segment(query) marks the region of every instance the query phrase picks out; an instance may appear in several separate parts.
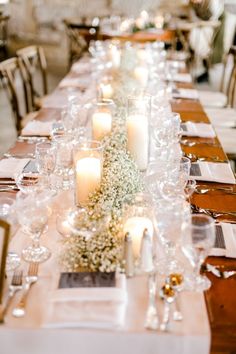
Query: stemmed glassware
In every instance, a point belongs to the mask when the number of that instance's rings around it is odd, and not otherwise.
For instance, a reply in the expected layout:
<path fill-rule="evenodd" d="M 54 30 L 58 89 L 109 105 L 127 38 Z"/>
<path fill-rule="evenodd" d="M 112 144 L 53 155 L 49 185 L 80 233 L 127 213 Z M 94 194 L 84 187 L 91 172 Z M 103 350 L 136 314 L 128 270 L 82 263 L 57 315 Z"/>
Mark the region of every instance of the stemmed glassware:
<path fill-rule="evenodd" d="M 45 143 L 40 143 L 36 144 L 35 152 L 36 160 L 36 164 L 39 174 L 43 176 L 44 178 L 44 185 L 46 188 L 50 188 L 51 183 L 50 182 L 50 176 L 54 170 L 55 169 L 56 159 L 56 151 L 55 147 L 52 143 L 48 142 L 43 142 Z"/>
<path fill-rule="evenodd" d="M 214 220 L 210 217 L 206 215 L 200 214 L 192 214 L 191 221 L 187 226 L 185 230 L 182 234 L 182 249 L 184 254 L 190 262 L 193 268 L 193 273 L 187 277 L 187 283 L 191 290 L 199 291 L 203 291 L 209 289 L 211 285 L 210 280 L 206 277 L 200 274 L 200 269 L 202 264 L 209 253 L 210 249 L 214 246 L 215 240 L 215 227 Z"/>
<path fill-rule="evenodd" d="M 44 230 L 47 224 L 49 211 L 48 206 L 50 199 L 50 195 L 45 191 L 43 192 L 38 192 L 27 194 L 20 192 L 17 194 L 16 201 L 16 211 L 19 223 L 30 236 L 32 240 L 32 244 L 26 248 L 22 250 L 22 255 L 23 259 L 27 262 L 44 262 L 49 258 L 51 254 L 50 250 L 46 247 L 40 245 L 40 237 Z"/>
<path fill-rule="evenodd" d="M 53 143 L 55 147 L 56 151 L 56 161 L 55 174 L 59 175 L 61 177 L 62 181 L 62 189 L 67 190 L 72 184 L 73 183 L 72 179 L 73 169 L 72 171 L 73 161 L 72 155 L 73 145 L 73 136 L 70 134 L 65 134 L 60 136 L 54 137 Z"/>
<path fill-rule="evenodd" d="M 155 213 L 155 226 L 159 242 L 162 246 L 164 250 L 165 256 L 157 261 L 157 267 L 158 271 L 162 274 L 170 274 L 174 272 L 182 273 L 183 269 L 183 265 L 177 258 L 177 249 L 180 244 L 181 236 L 182 231 L 185 224 L 188 220 L 190 214 L 190 210 L 189 206 L 182 197 L 176 198 L 175 196 L 172 200 L 167 200 L 163 199 L 156 203 L 154 211 Z"/>

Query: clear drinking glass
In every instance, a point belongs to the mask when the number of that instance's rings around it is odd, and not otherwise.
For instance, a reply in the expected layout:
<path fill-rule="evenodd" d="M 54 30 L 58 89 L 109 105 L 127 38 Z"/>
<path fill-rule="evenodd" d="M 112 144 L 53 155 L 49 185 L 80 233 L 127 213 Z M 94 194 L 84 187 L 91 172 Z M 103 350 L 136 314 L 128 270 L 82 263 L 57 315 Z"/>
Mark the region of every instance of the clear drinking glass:
<path fill-rule="evenodd" d="M 60 136 L 54 137 L 53 144 L 55 146 L 56 152 L 56 161 L 55 174 L 56 174 L 61 177 L 62 181 L 62 185 L 61 186 L 63 190 L 66 190 L 70 188 L 70 187 L 73 183 L 72 177 L 73 173 L 72 169 L 73 165 L 73 156 L 72 158 L 73 144 L 74 143 L 73 136 L 70 134 L 65 134 Z"/>
<path fill-rule="evenodd" d="M 16 198 L 16 211 L 19 223 L 25 230 L 30 236 L 32 240 L 32 244 L 26 248 L 22 250 L 22 255 L 23 259 L 27 262 L 44 262 L 50 257 L 51 253 L 47 247 L 40 245 L 40 237 L 44 230 L 47 224 L 49 211 L 48 210 L 48 206 L 50 198 L 46 192 L 35 193 L 27 194 L 19 192 Z"/>
<path fill-rule="evenodd" d="M 48 142 L 43 142 L 45 143 L 40 143 L 36 144 L 35 153 L 36 160 L 36 164 L 39 174 L 41 174 L 44 178 L 44 186 L 48 188 L 50 187 L 50 176 L 54 170 L 55 169 L 56 159 L 56 151 L 55 147 L 52 143 Z"/>
<path fill-rule="evenodd" d="M 203 291 L 209 289 L 211 285 L 210 280 L 206 276 L 200 275 L 200 269 L 202 264 L 209 253 L 210 249 L 214 246 L 215 240 L 215 225 L 214 220 L 210 217 L 206 215 L 200 214 L 192 214 L 191 220 L 190 224 L 186 226 L 185 232 L 182 233 L 182 249 L 184 254 L 190 262 L 193 268 L 193 274 L 187 277 L 187 283 L 191 290 L 199 291 Z"/>
<path fill-rule="evenodd" d="M 165 257 L 157 261 L 157 268 L 160 273 L 165 274 L 170 274 L 176 272 L 183 272 L 183 265 L 181 261 L 177 258 L 177 249 L 181 242 L 181 235 L 183 227 L 186 221 L 189 217 L 190 213 L 189 205 L 185 203 L 184 199 L 180 198 L 173 198 L 173 200 L 167 200 L 163 199 L 156 203 L 154 211 L 155 213 L 155 219 L 158 239 L 163 248 L 165 255 Z"/>
<path fill-rule="evenodd" d="M 102 99 L 94 103 L 91 120 L 92 124 L 92 135 L 93 139 L 97 141 L 101 141 L 104 137 L 110 134 L 112 129 L 112 123 L 115 105 L 114 106 L 114 101 L 110 99 Z"/>

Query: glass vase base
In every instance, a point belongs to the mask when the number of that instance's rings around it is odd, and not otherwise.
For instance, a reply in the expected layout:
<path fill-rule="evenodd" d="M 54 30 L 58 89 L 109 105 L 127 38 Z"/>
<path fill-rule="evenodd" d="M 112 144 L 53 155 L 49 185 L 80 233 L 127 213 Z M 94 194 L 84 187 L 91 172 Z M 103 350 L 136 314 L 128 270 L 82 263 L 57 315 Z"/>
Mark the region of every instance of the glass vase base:
<path fill-rule="evenodd" d="M 26 262 L 30 262 L 41 263 L 46 261 L 50 258 L 51 254 L 50 250 L 47 248 L 43 246 L 35 247 L 29 246 L 29 247 L 23 250 L 22 253 L 22 257 Z"/>
<path fill-rule="evenodd" d="M 185 279 L 185 289 L 191 291 L 202 292 L 209 289 L 211 286 L 212 285 L 210 280 L 205 276 L 200 276 L 202 275 L 194 276 L 192 273 L 190 276 L 186 276 Z"/>

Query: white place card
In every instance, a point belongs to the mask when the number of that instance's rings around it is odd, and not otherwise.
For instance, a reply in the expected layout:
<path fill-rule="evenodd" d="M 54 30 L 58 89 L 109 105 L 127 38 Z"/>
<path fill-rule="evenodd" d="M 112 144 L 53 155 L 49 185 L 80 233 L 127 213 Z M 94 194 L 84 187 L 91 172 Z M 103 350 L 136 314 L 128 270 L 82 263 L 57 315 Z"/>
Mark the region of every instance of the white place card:
<path fill-rule="evenodd" d="M 173 75 L 173 78 L 172 76 L 173 81 L 183 83 L 191 83 L 192 81 L 192 76 L 188 73 L 177 73 Z"/>
<path fill-rule="evenodd" d="M 189 89 L 177 88 L 179 89 L 174 89 L 172 93 L 173 98 L 186 99 L 191 99 L 195 100 L 199 99 L 199 95 L 197 90 L 193 89 Z"/>
<path fill-rule="evenodd" d="M 207 138 L 212 138 L 216 137 L 216 134 L 211 124 L 199 123 L 194 123 L 190 121 L 188 121 L 186 122 L 181 124 L 182 134 L 184 136 L 198 137 Z"/>
<path fill-rule="evenodd" d="M 234 174 L 231 168 L 230 163 L 221 163 L 207 162 L 199 161 L 199 162 L 191 164 L 190 175 L 190 179 L 200 180 L 212 182 L 223 183 L 235 184 L 236 183 Z"/>
<path fill-rule="evenodd" d="M 225 223 L 221 223 L 216 225 L 216 239 L 215 244 L 213 248 L 210 253 L 211 256 L 224 256 L 232 258 L 236 258 L 236 224 Z"/>
<path fill-rule="evenodd" d="M 49 136 L 51 132 L 53 125 L 56 122 L 54 121 L 46 121 L 46 122 L 34 120 L 32 121 L 31 121 L 23 128 L 22 133 L 23 136 Z"/>
<path fill-rule="evenodd" d="M 7 178 L 14 179 L 16 175 L 20 174 L 26 166 L 27 165 L 29 164 L 31 160 L 29 159 L 22 159 L 12 158 L 8 158 L 6 159 L 2 159 L 0 162 L 0 178 Z"/>

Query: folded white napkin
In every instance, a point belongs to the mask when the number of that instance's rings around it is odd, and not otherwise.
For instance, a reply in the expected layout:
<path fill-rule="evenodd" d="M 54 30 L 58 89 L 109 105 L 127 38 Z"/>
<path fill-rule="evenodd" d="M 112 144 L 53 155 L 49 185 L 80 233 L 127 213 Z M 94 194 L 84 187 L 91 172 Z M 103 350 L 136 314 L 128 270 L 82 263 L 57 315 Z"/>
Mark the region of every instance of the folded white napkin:
<path fill-rule="evenodd" d="M 213 138 L 217 135 L 216 134 L 211 124 L 199 123 L 195 123 L 188 121 L 186 122 L 181 124 L 182 132 L 183 130 L 182 135 L 187 136 L 199 137 L 206 138 Z"/>
<path fill-rule="evenodd" d="M 199 95 L 197 90 L 193 89 L 189 89 L 177 88 L 179 89 L 174 90 L 172 94 L 173 97 L 176 98 L 189 99 L 193 99 L 195 100 L 199 98 Z"/>
<path fill-rule="evenodd" d="M 185 83 L 190 83 L 192 82 L 192 78 L 190 74 L 188 73 L 177 73 L 173 75 L 173 81 Z"/>
<path fill-rule="evenodd" d="M 74 87 L 83 89 L 87 89 L 91 82 L 91 79 L 87 77 L 86 78 L 70 77 L 66 77 L 60 82 L 59 87 L 59 88 Z"/>
<path fill-rule="evenodd" d="M 191 164 L 190 177 L 191 179 L 207 181 L 220 183 L 224 183 L 235 184 L 235 178 L 231 168 L 230 163 L 219 163 L 200 161 L 201 162 L 193 163 Z"/>
<path fill-rule="evenodd" d="M 221 223 L 217 225 L 216 226 L 216 241 L 214 246 L 210 253 L 210 255 L 215 256 L 224 256 L 232 258 L 236 258 L 236 226 L 235 224 L 225 223 Z"/>
<path fill-rule="evenodd" d="M 42 107 L 45 108 L 60 108 L 62 109 L 67 106 L 68 102 L 68 98 L 64 91 L 57 91 L 57 93 L 54 93 L 42 99 Z"/>
<path fill-rule="evenodd" d="M 78 74 L 82 74 L 91 72 L 91 63 L 89 62 L 77 62 L 73 64 L 71 68 L 72 71 Z"/>
<path fill-rule="evenodd" d="M 14 179 L 19 173 L 21 173 L 24 168 L 31 160 L 29 159 L 23 159 L 10 158 L 6 159 L 2 159 L 0 162 L 0 178 L 10 178 Z"/>
<path fill-rule="evenodd" d="M 177 60 L 167 60 L 167 65 L 171 65 L 177 67 L 175 68 L 184 69 L 186 66 L 185 61 Z"/>
<path fill-rule="evenodd" d="M 53 123 L 56 121 L 48 121 L 44 122 L 36 120 L 32 120 L 34 121 L 31 121 L 24 127 L 22 131 L 22 135 L 27 136 L 31 136 L 35 135 L 40 136 L 49 136 L 52 129 Z"/>
<path fill-rule="evenodd" d="M 116 287 L 96 288 L 71 288 L 55 289 L 50 292 L 49 295 L 48 301 L 45 307 L 45 312 L 42 327 L 57 328 L 70 328 L 74 327 L 95 328 L 105 328 L 120 327 L 124 324 L 124 320 L 127 296 L 126 291 L 126 278 L 122 273 L 116 276 Z"/>

